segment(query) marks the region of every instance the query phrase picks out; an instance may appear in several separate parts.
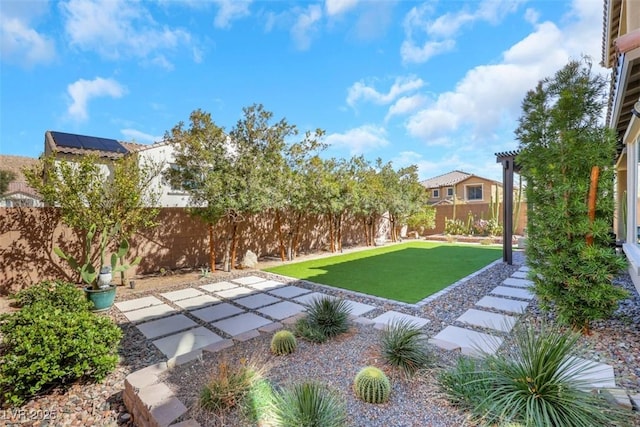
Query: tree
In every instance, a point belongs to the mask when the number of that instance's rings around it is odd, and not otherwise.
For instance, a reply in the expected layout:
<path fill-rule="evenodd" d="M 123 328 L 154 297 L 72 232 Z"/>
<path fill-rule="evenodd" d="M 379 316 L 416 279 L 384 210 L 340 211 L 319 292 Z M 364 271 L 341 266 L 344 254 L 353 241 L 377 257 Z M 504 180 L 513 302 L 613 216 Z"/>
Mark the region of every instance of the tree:
<path fill-rule="evenodd" d="M 6 192 L 9 185 L 16 177 L 15 173 L 11 171 L 4 170 L 0 170 L 0 196 L 1 196 Z"/>
<path fill-rule="evenodd" d="M 173 145 L 176 167 L 169 169 L 165 175 L 174 188 L 179 188 L 189 193 L 191 204 L 196 207 L 191 211 L 200 217 L 209 225 L 210 257 L 210 268 L 215 271 L 214 226 L 223 218 L 229 221 L 229 229 L 224 242 L 224 271 L 230 271 L 235 265 L 237 243 L 240 235 L 239 225 L 249 216 L 273 207 L 280 198 L 276 182 L 281 178 L 285 163 L 283 152 L 286 145 L 285 139 L 297 134 L 295 127 L 283 119 L 276 123 L 271 122 L 273 114 L 260 105 L 253 105 L 243 109 L 243 116 L 228 134 L 213 122 L 209 113 L 197 110 L 190 115 L 190 128 L 186 129 L 182 121 L 165 135 L 165 140 Z"/>
<path fill-rule="evenodd" d="M 611 247 L 609 234 L 613 221 L 614 201 L 613 197 L 614 167 L 616 137 L 612 130 L 605 128 L 601 122 L 601 113 L 608 84 L 603 77 L 591 74 L 591 65 L 586 61 L 572 61 L 550 78 L 542 80 L 535 89 L 528 92 L 522 104 L 522 113 L 516 133 L 521 151 L 518 157 L 527 186 L 526 193 L 529 206 L 527 258 L 534 284 L 534 290 L 543 308 L 555 311 L 559 320 L 588 332 L 590 321 L 610 316 L 625 295 L 624 291 L 612 285 L 612 278 L 624 267 L 624 262 Z"/>
<path fill-rule="evenodd" d="M 160 192 L 151 188 L 151 180 L 160 173 L 161 165 L 152 164 L 140 165 L 135 157 L 125 156 L 112 162 L 102 161 L 95 155 L 80 156 L 77 161 L 58 159 L 55 153 L 44 157 L 35 165 L 24 170 L 25 177 L 29 185 L 42 195 L 45 204 L 57 207 L 60 211 L 61 219 L 63 223 L 80 233 L 83 241 L 90 237 L 81 257 L 74 258 L 89 260 L 99 258 L 99 249 L 93 254 L 88 253 L 91 249 L 91 241 L 102 242 L 101 247 L 111 242 L 119 246 L 141 228 L 152 227 L 156 225 L 154 221 L 159 211 L 155 206 Z M 122 257 L 119 261 L 124 264 Z M 124 282 L 124 273 L 121 277 Z"/>

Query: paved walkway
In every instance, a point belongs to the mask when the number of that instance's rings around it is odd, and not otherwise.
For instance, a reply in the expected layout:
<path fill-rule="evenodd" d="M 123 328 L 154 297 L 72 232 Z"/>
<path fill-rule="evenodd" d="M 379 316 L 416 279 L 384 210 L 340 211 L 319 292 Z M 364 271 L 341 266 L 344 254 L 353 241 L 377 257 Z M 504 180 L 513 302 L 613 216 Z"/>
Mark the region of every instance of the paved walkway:
<path fill-rule="evenodd" d="M 256 276 L 247 276 L 229 280 L 116 303 L 116 307 L 166 356 L 168 361 L 182 362 L 199 356 L 203 350 L 229 346 L 235 341 L 243 341 L 257 336 L 262 332 L 270 332 L 282 327 L 282 322 L 290 322 L 302 313 L 313 300 L 328 295 Z M 441 348 L 472 356 L 495 353 L 503 341 L 502 337 L 511 330 L 534 297 L 529 288 L 533 283 L 526 279 L 528 267 L 522 267 L 475 303 L 476 308 L 469 309 L 455 320 L 469 327 L 449 325 L 430 339 L 430 343 Z M 360 317 L 378 307 L 351 300 L 346 300 L 356 321 L 372 323 L 379 329 L 396 320 L 404 319 L 421 327 L 428 323 L 427 319 L 389 310 L 372 319 L 365 319 Z M 616 387 L 612 366 L 586 361 L 590 366 L 584 374 L 584 379 L 599 387 Z M 479 332 L 473 328 L 495 332 Z"/>

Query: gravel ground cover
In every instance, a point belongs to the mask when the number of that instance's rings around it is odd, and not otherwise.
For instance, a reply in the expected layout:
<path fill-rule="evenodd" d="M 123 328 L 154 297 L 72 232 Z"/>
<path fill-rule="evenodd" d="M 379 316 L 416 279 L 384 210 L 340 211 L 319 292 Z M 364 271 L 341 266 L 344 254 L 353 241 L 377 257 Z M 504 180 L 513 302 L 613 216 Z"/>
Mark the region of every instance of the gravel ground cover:
<path fill-rule="evenodd" d="M 470 425 L 464 414 L 449 406 L 436 387 L 434 371 L 427 371 L 409 382 L 385 366 L 393 385 L 393 394 L 390 402 L 383 405 L 368 405 L 355 400 L 350 390 L 352 380 L 358 368 L 370 363 L 381 365 L 378 352 L 379 332 L 371 327 L 354 325 L 348 334 L 336 341 L 320 345 L 299 341 L 299 350 L 291 356 L 277 358 L 272 369 L 273 380 L 280 382 L 294 381 L 316 375 L 343 393 L 348 407 L 350 423 L 354 426 L 451 426 Z M 120 350 L 121 362 L 102 384 L 75 384 L 37 397 L 18 409 L 0 409 L 0 425 L 65 426 L 133 426 L 122 400 L 123 380 L 129 373 L 164 360 L 163 355 L 114 308 L 108 314 L 123 328 L 124 336 Z M 622 274 L 615 282 L 630 290 L 630 298 L 622 302 L 613 319 L 594 323 L 591 336 L 582 337 L 589 357 L 614 366 L 617 383 L 633 393 L 640 393 L 640 299 L 627 274 Z M 431 337 L 448 325 L 468 326 L 454 320 L 516 270 L 524 261 L 522 253 L 514 252 L 514 266 L 498 263 L 433 301 L 419 307 L 384 301 L 299 281 L 295 285 L 371 304 L 377 304 L 379 308 L 366 314 L 370 319 L 390 309 L 430 319 L 423 331 Z M 195 361 L 173 370 L 167 380 L 188 405 L 193 405 L 193 396 L 199 392 L 198 382 L 206 378 L 207 365 L 218 361 L 269 353 L 261 350 L 268 342 L 269 334 L 233 347 L 202 361 Z M 199 280 L 197 275 L 191 275 L 185 283 L 175 278 L 165 284 L 160 277 L 153 286 L 146 287 L 141 280 L 136 291 L 118 289 L 118 300 L 130 299 L 251 274 L 271 278 L 283 278 L 271 274 L 255 271 L 239 271 L 232 273 L 216 273 L 209 278 Z M 225 418 L 227 424 L 216 418 L 200 413 L 194 405 L 188 416 L 195 416 L 203 425 L 239 425 L 233 418 Z M 549 315 L 541 313 L 533 302 L 520 322 L 533 323 Z M 435 350 L 438 366 L 445 366 L 454 360 L 455 353 Z M 296 369 L 289 362 L 301 364 Z"/>

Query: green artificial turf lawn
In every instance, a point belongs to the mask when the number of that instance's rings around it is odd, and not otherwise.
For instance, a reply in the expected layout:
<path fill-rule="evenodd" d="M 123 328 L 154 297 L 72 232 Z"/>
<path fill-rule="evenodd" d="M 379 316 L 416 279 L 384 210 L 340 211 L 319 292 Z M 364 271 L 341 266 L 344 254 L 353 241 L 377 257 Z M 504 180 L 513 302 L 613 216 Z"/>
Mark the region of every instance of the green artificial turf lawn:
<path fill-rule="evenodd" d="M 408 303 L 415 303 L 472 273 L 501 257 L 503 249 L 495 247 L 444 244 L 425 242 L 410 242 L 402 244 L 284 265 L 266 269 L 265 271 L 327 285 Z"/>

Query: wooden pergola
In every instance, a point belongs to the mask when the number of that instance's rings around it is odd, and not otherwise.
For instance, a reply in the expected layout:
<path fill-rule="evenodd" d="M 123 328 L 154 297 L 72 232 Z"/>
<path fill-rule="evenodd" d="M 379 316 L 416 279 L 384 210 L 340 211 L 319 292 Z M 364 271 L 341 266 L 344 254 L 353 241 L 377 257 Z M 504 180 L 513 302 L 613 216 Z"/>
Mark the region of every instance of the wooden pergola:
<path fill-rule="evenodd" d="M 503 169 L 503 261 L 510 265 L 513 265 L 512 245 L 513 229 L 513 193 L 514 173 L 520 173 L 520 167 L 517 165 L 516 158 L 520 150 L 506 152 L 495 153 L 497 163 L 502 163 Z"/>

